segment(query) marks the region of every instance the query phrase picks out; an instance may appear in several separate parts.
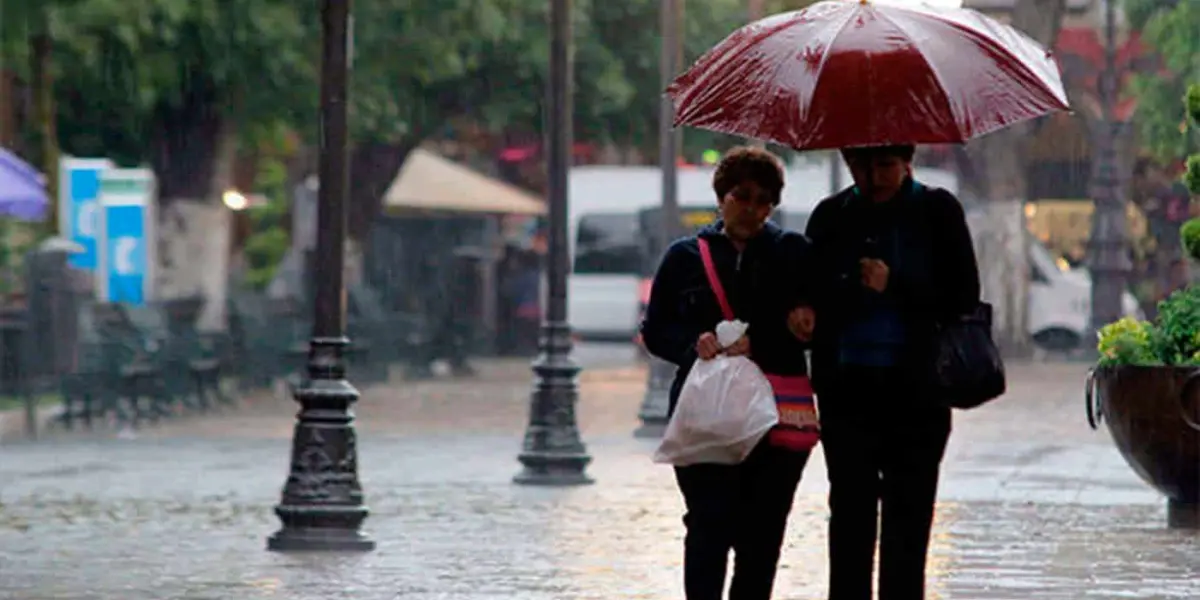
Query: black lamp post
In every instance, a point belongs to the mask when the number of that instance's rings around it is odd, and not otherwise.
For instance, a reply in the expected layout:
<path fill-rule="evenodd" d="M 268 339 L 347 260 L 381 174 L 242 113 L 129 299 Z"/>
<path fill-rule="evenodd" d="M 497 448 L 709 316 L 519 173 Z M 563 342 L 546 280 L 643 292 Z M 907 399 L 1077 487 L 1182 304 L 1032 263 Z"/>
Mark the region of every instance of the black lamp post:
<path fill-rule="evenodd" d="M 673 240 L 682 233 L 678 194 L 677 163 L 682 140 L 681 132 L 673 127 L 673 103 L 664 95 L 660 102 L 659 139 L 659 161 L 662 177 L 661 194 L 662 218 L 658 234 L 661 238 L 658 246 L 665 251 Z M 669 420 L 669 391 L 676 372 L 675 365 L 651 356 L 648 362 L 647 385 L 638 414 L 641 424 L 634 432 L 634 437 L 645 438 L 661 437 Z M 682 0 L 660 0 L 660 72 L 661 88 L 666 90 L 680 68 L 680 24 Z"/>
<path fill-rule="evenodd" d="M 584 472 L 591 460 L 578 432 L 575 410 L 578 398 L 577 378 L 580 368 L 571 358 L 572 342 L 567 316 L 567 276 L 570 268 L 567 243 L 568 227 L 568 172 L 570 165 L 572 138 L 572 106 L 570 0 L 551 0 L 550 13 L 551 32 L 547 130 L 547 166 L 549 199 L 548 274 L 548 304 L 545 310 L 540 338 L 540 355 L 533 365 L 535 382 L 523 447 L 518 459 L 524 468 L 513 480 L 519 484 L 557 486 L 588 484 L 594 481 Z"/>
<path fill-rule="evenodd" d="M 283 527 L 268 539 L 269 551 L 370 551 L 376 544 L 358 530 L 368 514 L 357 473 L 356 437 L 351 406 L 358 398 L 358 391 L 346 380 L 343 353 L 349 341 L 345 336 L 345 308 L 343 282 L 347 184 L 347 85 L 349 66 L 348 36 L 351 0 L 322 0 L 322 54 L 318 225 L 314 270 L 315 286 L 313 335 L 310 344 L 306 377 L 294 392 L 301 409 L 294 429 L 290 471 L 276 512 Z"/>
<path fill-rule="evenodd" d="M 1119 74 L 1116 59 L 1116 20 L 1114 0 L 1105 0 L 1104 26 L 1105 32 L 1105 59 L 1100 78 L 1101 121 L 1094 139 L 1095 148 L 1092 182 L 1095 205 L 1091 230 L 1089 267 L 1093 276 L 1091 326 L 1093 331 L 1121 317 L 1123 312 L 1122 300 L 1131 261 L 1128 255 L 1126 207 L 1121 194 L 1122 180 L 1119 174 L 1118 146 L 1128 122 L 1122 123 L 1116 114 Z"/>

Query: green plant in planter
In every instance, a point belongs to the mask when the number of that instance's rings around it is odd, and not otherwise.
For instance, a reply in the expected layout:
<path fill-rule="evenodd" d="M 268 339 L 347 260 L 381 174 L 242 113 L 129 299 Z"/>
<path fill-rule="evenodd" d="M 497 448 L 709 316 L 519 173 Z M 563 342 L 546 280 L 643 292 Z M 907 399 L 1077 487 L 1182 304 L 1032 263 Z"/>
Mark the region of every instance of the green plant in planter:
<path fill-rule="evenodd" d="M 1154 324 L 1129 317 L 1125 317 L 1100 329 L 1098 336 L 1099 366 L 1147 366 L 1164 364 L 1157 351 L 1157 341 L 1158 335 Z"/>
<path fill-rule="evenodd" d="M 1190 286 L 1182 290 L 1177 291 L 1159 304 L 1159 312 L 1156 325 L 1158 354 L 1164 363 L 1174 365 L 1200 365 L 1200 286 Z"/>
<path fill-rule="evenodd" d="M 1101 328 L 1098 335 L 1099 366 L 1200 366 L 1200 287 L 1192 286 L 1176 292 L 1158 305 L 1158 318 L 1152 323 L 1127 317 Z"/>

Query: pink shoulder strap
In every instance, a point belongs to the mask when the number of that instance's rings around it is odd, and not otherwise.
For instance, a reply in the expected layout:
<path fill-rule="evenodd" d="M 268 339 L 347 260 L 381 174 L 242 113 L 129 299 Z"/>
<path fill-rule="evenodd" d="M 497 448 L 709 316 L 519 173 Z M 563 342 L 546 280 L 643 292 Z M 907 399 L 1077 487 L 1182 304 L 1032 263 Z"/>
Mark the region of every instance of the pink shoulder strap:
<path fill-rule="evenodd" d="M 701 257 L 707 278 L 711 288 L 719 304 L 725 319 L 731 321 L 735 319 L 734 313 L 729 303 L 723 287 L 719 279 L 718 275 L 708 242 L 703 238 L 698 238 L 698 243 Z"/>

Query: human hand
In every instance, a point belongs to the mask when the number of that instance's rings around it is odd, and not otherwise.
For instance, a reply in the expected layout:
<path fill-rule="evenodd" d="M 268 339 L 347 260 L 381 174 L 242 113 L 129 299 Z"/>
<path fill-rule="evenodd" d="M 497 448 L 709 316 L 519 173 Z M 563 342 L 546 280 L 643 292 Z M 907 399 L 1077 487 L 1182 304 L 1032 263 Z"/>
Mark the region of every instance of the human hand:
<path fill-rule="evenodd" d="M 710 360 L 720 354 L 721 348 L 714 333 L 710 332 L 706 332 L 700 336 L 696 344 L 696 349 L 698 357 L 703 360 Z"/>
<path fill-rule="evenodd" d="M 787 325 L 792 334 L 800 341 L 810 341 L 815 327 L 815 314 L 812 308 L 807 306 L 801 306 L 794 309 L 788 314 Z"/>
<path fill-rule="evenodd" d="M 747 335 L 744 335 L 732 345 L 724 349 L 724 354 L 727 356 L 748 356 L 750 353 L 750 343 Z"/>
<path fill-rule="evenodd" d="M 863 285 L 877 292 L 884 292 L 887 287 L 890 270 L 887 264 L 881 260 L 870 258 L 864 258 L 860 260 L 861 274 L 861 280 Z"/>

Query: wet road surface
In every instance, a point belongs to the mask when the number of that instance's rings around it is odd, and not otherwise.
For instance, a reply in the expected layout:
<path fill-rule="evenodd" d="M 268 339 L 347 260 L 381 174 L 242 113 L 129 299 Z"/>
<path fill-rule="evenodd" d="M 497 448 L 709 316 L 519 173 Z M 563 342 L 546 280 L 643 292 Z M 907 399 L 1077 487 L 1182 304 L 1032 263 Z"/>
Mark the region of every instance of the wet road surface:
<path fill-rule="evenodd" d="M 654 443 L 632 439 L 643 374 L 634 368 L 595 370 L 583 376 L 580 417 L 597 485 L 572 489 L 532 489 L 511 485 L 529 395 L 524 371 L 491 370 L 476 382 L 439 382 L 366 388 L 361 406 L 361 472 L 372 513 L 366 528 L 380 546 L 365 556 L 281 555 L 264 551 L 265 539 L 279 524 L 271 512 L 286 472 L 293 406 L 270 398 L 221 416 L 180 420 L 141 432 L 136 439 L 71 435 L 39 443 L 0 446 L 0 598 L 7 600 L 249 599 L 543 599 L 680 598 L 681 504 L 667 468 L 649 462 Z M 957 419 L 946 464 L 931 555 L 929 598 L 958 600 L 1200 598 L 1200 536 L 1165 529 L 1165 504 L 1128 469 L 1104 433 L 1087 430 L 1082 413 L 1083 365 L 1014 366 L 1010 397 Z M 825 589 L 825 485 L 822 459 L 815 456 L 797 498 L 775 597 L 785 599 L 822 599 Z"/>

